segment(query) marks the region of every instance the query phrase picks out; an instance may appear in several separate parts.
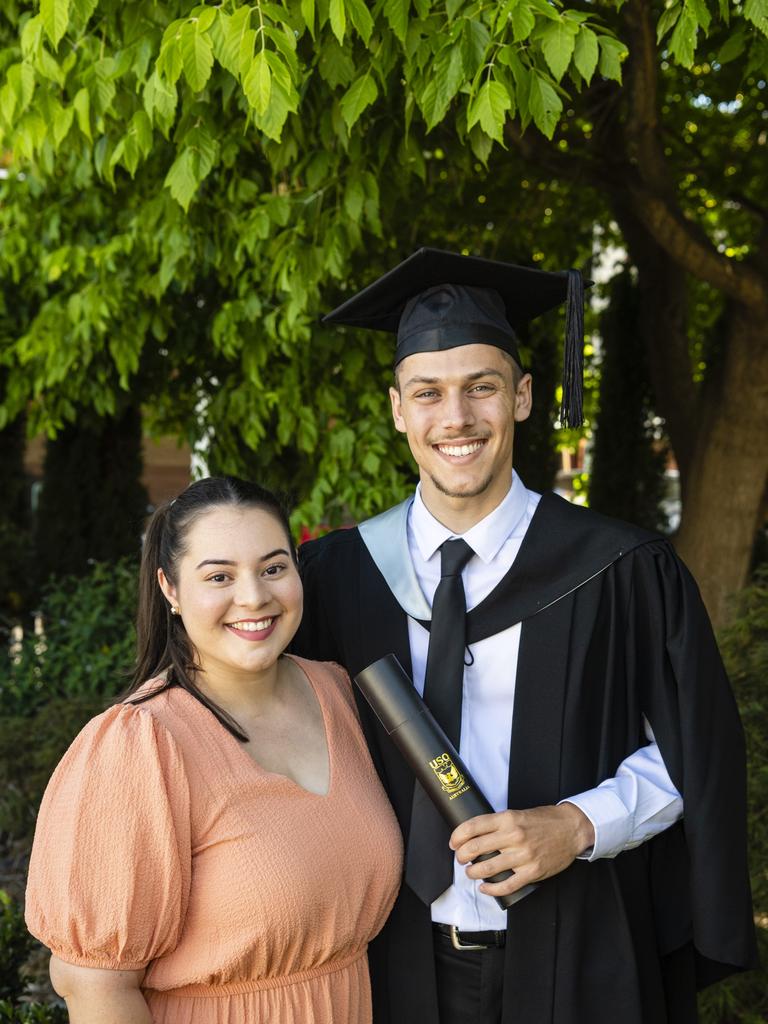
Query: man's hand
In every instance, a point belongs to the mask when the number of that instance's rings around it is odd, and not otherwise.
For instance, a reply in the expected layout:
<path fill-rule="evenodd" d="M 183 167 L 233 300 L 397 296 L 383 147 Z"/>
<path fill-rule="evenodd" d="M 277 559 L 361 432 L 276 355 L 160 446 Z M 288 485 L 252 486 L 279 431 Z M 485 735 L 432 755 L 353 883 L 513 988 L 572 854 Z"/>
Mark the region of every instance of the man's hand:
<path fill-rule="evenodd" d="M 470 865 L 466 870 L 467 877 L 474 879 L 487 878 L 505 869 L 511 869 L 516 873 L 504 882 L 480 885 L 481 891 L 492 896 L 508 895 L 531 883 L 543 880 L 564 870 L 582 853 L 594 844 L 594 828 L 586 816 L 576 805 L 567 803 L 518 811 L 511 810 L 472 818 L 454 830 L 449 843 L 460 863 Z M 477 864 L 470 863 L 482 853 L 501 851 L 497 856 Z"/>

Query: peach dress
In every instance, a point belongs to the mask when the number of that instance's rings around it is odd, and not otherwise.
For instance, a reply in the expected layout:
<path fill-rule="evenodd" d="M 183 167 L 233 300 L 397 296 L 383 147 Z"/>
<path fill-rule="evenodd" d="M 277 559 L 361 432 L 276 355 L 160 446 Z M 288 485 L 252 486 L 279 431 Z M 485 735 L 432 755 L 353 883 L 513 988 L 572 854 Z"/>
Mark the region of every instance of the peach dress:
<path fill-rule="evenodd" d="M 26 911 L 29 930 L 65 962 L 99 968 L 147 970 L 142 987 L 155 1024 L 364 1024 L 372 1019 L 366 953 L 368 941 L 383 927 L 401 878 L 402 848 L 398 826 L 372 765 L 361 732 L 348 677 L 337 665 L 295 659 L 311 683 L 324 715 L 330 770 L 328 794 L 312 794 L 285 776 L 263 770 L 202 704 L 178 687 L 138 705 L 119 704 L 92 720 L 80 733 L 54 773 L 41 805 L 30 866 Z"/>

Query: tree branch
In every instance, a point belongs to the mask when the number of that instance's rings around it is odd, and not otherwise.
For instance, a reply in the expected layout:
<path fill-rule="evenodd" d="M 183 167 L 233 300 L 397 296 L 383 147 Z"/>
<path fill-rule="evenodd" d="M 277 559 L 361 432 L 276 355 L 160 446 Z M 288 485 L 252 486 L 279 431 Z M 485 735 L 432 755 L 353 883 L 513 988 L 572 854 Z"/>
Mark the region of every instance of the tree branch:
<path fill-rule="evenodd" d="M 737 263 L 719 253 L 703 231 L 684 217 L 676 198 L 661 140 L 657 109 L 657 53 L 650 6 L 641 0 L 629 0 L 624 9 L 627 39 L 631 54 L 627 69 L 628 116 L 625 130 L 626 148 L 635 170 L 627 183 L 628 194 L 636 215 L 646 229 L 671 257 L 689 272 L 704 280 L 754 311 L 765 315 L 768 311 L 768 284 L 763 276 L 747 263 Z"/>

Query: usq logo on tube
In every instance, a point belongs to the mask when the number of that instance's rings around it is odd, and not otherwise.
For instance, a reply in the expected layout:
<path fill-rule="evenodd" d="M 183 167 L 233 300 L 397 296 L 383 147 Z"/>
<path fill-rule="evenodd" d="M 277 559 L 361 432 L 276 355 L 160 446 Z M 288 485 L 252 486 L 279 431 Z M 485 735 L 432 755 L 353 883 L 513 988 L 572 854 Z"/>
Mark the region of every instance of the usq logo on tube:
<path fill-rule="evenodd" d="M 465 785 L 465 779 L 452 760 L 448 753 L 442 753 L 428 763 L 440 782 L 442 790 L 450 795 L 457 792 Z"/>

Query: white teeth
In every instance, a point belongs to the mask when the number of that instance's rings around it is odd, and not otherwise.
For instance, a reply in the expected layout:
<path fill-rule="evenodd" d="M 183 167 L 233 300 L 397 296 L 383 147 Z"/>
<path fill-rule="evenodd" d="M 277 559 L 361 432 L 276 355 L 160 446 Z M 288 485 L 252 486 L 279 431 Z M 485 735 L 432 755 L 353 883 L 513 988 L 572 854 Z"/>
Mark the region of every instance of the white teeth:
<path fill-rule="evenodd" d="M 257 622 L 251 621 L 244 621 L 228 623 L 228 625 L 241 631 L 251 632 L 262 631 L 272 626 L 273 618 L 269 618 Z"/>
<path fill-rule="evenodd" d="M 457 446 L 453 445 L 437 445 L 438 449 L 443 453 L 455 457 L 468 455 L 482 447 L 483 441 L 479 441 Z"/>

